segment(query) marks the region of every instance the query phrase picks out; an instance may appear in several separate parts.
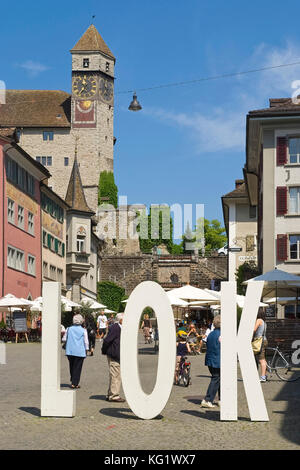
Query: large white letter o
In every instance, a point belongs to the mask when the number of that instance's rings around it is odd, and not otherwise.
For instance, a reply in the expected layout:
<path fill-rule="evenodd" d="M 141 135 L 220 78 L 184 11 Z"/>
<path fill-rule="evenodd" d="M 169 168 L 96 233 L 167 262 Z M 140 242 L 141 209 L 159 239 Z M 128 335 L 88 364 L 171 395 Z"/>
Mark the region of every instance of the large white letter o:
<path fill-rule="evenodd" d="M 172 308 L 169 300 L 165 292 L 159 284 L 151 281 L 146 281 L 139 284 L 133 291 L 127 303 L 124 317 L 122 325 L 121 342 L 121 374 L 124 393 L 127 401 L 132 411 L 139 417 L 143 419 L 151 419 L 157 416 L 164 408 L 169 398 L 173 386 L 176 356 L 176 335 L 174 319 Z M 155 387 L 151 394 L 147 394 L 142 390 L 139 377 L 137 347 L 139 324 L 141 313 L 148 306 L 152 307 L 155 312 L 157 318 L 159 333 L 159 356 L 156 382 Z"/>

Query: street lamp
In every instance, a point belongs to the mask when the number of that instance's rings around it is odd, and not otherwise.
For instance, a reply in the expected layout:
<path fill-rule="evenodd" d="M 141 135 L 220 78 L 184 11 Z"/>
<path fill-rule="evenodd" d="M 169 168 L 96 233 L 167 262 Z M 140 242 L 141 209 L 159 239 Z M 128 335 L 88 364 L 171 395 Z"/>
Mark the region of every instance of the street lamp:
<path fill-rule="evenodd" d="M 136 92 L 134 92 L 133 97 L 133 99 L 128 108 L 131 111 L 138 111 L 142 109 L 142 107 L 138 101 L 137 98 Z"/>

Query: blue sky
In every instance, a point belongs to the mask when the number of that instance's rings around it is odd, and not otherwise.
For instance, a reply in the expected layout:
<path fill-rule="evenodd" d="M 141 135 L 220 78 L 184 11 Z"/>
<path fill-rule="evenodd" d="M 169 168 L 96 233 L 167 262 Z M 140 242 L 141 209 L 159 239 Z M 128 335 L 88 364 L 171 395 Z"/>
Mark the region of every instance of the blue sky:
<path fill-rule="evenodd" d="M 5 80 L 8 89 L 59 89 L 71 91 L 71 59 L 70 50 L 90 24 L 92 15 L 96 15 L 94 23 L 116 58 L 115 107 L 115 175 L 120 195 L 127 195 L 129 203 L 205 204 L 205 217 L 222 219 L 221 196 L 234 188 L 234 179 L 241 178 L 245 157 L 245 118 L 248 110 L 268 107 L 268 97 L 292 96 L 291 82 L 300 79 L 300 65 L 231 78 L 208 81 L 193 85 L 138 92 L 138 98 L 144 108 L 141 112 L 131 113 L 127 109 L 133 95 L 119 92 L 269 66 L 300 60 L 299 19 L 299 2 L 287 0 L 283 2 L 266 0 L 249 2 L 210 0 L 188 0 L 184 2 L 176 0 L 116 0 L 112 2 L 85 0 L 38 2 L 29 0 L 14 2 L 13 9 L 7 1 L 1 6 L 2 20 L 0 35 L 3 48 L 1 52 L 0 80 Z"/>

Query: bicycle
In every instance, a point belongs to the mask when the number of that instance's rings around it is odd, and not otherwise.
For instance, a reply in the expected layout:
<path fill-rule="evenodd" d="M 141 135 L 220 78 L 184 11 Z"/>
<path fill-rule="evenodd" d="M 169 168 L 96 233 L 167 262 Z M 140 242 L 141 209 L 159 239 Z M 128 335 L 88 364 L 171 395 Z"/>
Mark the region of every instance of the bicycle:
<path fill-rule="evenodd" d="M 190 375 L 191 367 L 191 362 L 187 360 L 187 358 L 186 356 L 182 356 L 180 362 L 179 367 L 178 382 L 178 386 L 183 380 L 183 385 L 186 387 L 190 385 L 191 385 L 191 379 Z"/>
<path fill-rule="evenodd" d="M 271 375 L 274 371 L 279 379 L 284 381 L 291 382 L 298 380 L 300 377 L 300 364 L 294 364 L 292 360 L 292 356 L 293 352 L 289 352 L 283 353 L 279 348 L 278 343 L 275 348 L 266 347 L 266 354 L 271 352 L 272 358 L 266 359 L 267 365 L 267 370 Z"/>

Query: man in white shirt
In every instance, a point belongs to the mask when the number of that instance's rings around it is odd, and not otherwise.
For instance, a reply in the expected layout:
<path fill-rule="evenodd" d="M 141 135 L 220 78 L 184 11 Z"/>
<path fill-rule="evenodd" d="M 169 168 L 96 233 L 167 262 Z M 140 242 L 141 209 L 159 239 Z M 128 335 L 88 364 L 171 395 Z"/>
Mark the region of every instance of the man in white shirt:
<path fill-rule="evenodd" d="M 101 340 L 105 336 L 108 323 L 106 315 L 105 315 L 103 310 L 101 310 L 99 315 L 97 319 L 97 327 Z"/>

